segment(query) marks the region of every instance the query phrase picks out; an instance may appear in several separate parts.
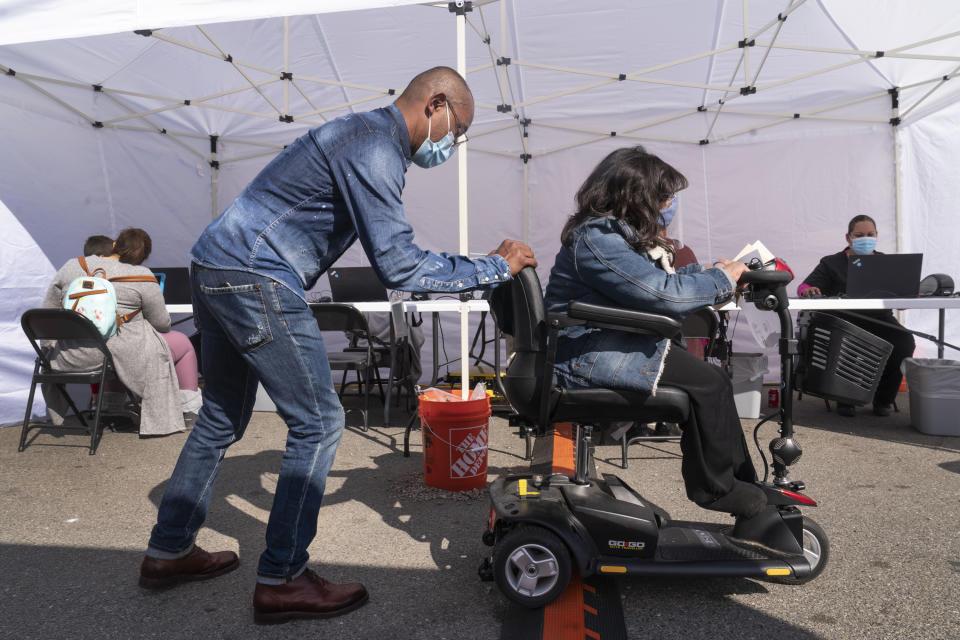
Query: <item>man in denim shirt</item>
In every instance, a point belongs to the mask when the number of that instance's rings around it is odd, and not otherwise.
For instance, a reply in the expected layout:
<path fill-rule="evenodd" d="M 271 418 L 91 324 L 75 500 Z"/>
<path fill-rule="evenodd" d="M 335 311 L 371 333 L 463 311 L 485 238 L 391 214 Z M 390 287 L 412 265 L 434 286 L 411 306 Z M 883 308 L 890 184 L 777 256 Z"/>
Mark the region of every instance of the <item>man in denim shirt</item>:
<path fill-rule="evenodd" d="M 530 248 L 508 239 L 487 257 L 475 259 L 417 248 L 401 200 L 406 170 L 411 161 L 428 168 L 447 160 L 473 120 L 474 100 L 464 80 L 454 70 L 441 66 L 417 75 L 393 105 L 367 113 L 347 115 L 314 129 L 293 142 L 261 171 L 225 212 L 209 225 L 192 249 L 192 286 L 196 321 L 203 340 L 204 406 L 183 449 L 165 492 L 141 569 L 140 585 L 160 589 L 185 581 L 209 579 L 235 569 L 239 558 L 232 552 L 207 553 L 193 543 L 205 517 L 213 484 L 227 448 L 241 438 L 251 416 L 258 383 L 262 384 L 288 426 L 288 437 L 266 533 L 266 550 L 260 555 L 254 601 L 255 622 L 272 623 L 307 617 L 330 617 L 351 611 L 368 601 L 366 589 L 360 583 L 332 584 L 306 568 L 327 476 L 344 428 L 344 413 L 334 389 L 323 340 L 305 298 L 305 292 L 358 238 L 385 286 L 400 290 L 456 292 L 502 283 L 526 265 L 537 265 Z"/>

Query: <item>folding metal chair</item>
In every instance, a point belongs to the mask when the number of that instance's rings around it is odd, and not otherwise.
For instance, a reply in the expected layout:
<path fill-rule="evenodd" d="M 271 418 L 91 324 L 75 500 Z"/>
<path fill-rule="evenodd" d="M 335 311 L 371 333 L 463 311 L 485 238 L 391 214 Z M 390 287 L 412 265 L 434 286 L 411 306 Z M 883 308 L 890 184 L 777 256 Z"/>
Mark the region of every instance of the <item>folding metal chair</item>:
<path fill-rule="evenodd" d="M 59 430 L 89 432 L 91 437 L 89 448 L 90 455 L 95 454 L 102 433 L 101 414 L 106 382 L 117 377 L 115 367 L 104 337 L 90 320 L 80 314 L 68 309 L 29 309 L 22 314 L 21 323 L 23 330 L 37 354 L 18 450 L 20 453 L 25 449 L 35 391 L 38 383 L 49 383 L 54 385 L 67 401 L 70 408 L 80 421 L 82 427 L 63 426 L 55 428 L 45 424 L 42 428 L 54 428 Z M 49 347 L 39 344 L 40 340 L 57 342 L 69 340 L 69 347 L 88 347 L 98 349 L 103 355 L 103 361 L 95 370 L 82 372 L 55 370 L 48 356 Z M 88 424 L 84 416 L 65 389 L 65 384 L 84 384 L 99 383 L 99 387 L 92 425 Z"/>
<path fill-rule="evenodd" d="M 368 416 L 371 375 L 376 370 L 377 358 L 369 339 L 365 349 L 328 352 L 328 358 L 331 369 L 345 371 L 353 370 L 357 372 L 358 382 L 362 386 L 363 404 L 363 430 L 368 431 Z M 311 303 L 310 307 L 321 331 L 358 332 L 369 335 L 368 325 L 362 313 L 351 305 L 335 303 Z M 342 398 L 344 386 L 342 384 L 338 394 Z"/>

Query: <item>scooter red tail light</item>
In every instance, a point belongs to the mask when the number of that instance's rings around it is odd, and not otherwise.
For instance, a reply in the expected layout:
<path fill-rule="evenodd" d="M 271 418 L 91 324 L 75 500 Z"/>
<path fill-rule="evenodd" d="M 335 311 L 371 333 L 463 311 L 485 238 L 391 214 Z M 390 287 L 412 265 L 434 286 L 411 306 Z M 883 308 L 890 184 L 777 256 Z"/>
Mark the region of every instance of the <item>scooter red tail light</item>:
<path fill-rule="evenodd" d="M 817 502 L 811 498 L 802 494 L 787 490 L 780 489 L 779 491 L 784 495 L 795 500 L 800 503 L 807 505 L 816 506 Z"/>

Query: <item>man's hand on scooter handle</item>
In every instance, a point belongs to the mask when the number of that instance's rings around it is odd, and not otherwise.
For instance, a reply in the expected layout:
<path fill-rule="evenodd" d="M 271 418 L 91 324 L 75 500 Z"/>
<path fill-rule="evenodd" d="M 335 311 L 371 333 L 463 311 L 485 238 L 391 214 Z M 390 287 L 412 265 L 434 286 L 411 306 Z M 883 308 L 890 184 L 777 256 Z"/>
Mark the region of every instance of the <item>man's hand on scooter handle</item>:
<path fill-rule="evenodd" d="M 511 275 L 515 275 L 523 268 L 527 266 L 539 266 L 531 248 L 527 245 L 519 241 L 505 239 L 496 250 L 487 255 L 492 255 L 496 254 L 500 255 L 508 262 L 511 271 Z"/>

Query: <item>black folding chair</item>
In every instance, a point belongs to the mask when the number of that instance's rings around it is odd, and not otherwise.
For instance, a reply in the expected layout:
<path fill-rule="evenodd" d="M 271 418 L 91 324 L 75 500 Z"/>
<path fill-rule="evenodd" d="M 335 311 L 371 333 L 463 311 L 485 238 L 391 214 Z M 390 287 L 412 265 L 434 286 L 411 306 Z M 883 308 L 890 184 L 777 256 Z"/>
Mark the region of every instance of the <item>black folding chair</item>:
<path fill-rule="evenodd" d="M 369 339 L 365 349 L 328 352 L 328 359 L 332 370 L 356 371 L 358 382 L 362 388 L 363 402 L 363 430 L 367 431 L 369 427 L 368 420 L 369 398 L 371 379 L 371 374 L 375 373 L 377 365 L 377 358 Z M 369 335 L 368 325 L 362 313 L 351 305 L 335 303 L 311 303 L 310 307 L 321 331 L 355 332 Z M 341 384 L 338 395 L 342 398 L 345 385 Z"/>
<path fill-rule="evenodd" d="M 106 382 L 117 377 L 115 367 L 105 339 L 91 320 L 76 312 L 66 309 L 29 309 L 22 314 L 21 321 L 23 330 L 37 354 L 18 450 L 20 453 L 25 449 L 35 391 L 38 383 L 51 383 L 65 397 L 70 408 L 80 421 L 82 427 L 62 426 L 57 430 L 90 432 L 90 455 L 95 454 L 102 433 L 101 414 Z M 49 348 L 39 344 L 41 340 L 58 342 L 65 341 L 64 346 L 97 348 L 103 355 L 103 361 L 95 370 L 83 372 L 55 370 L 48 356 Z M 84 384 L 99 383 L 99 387 L 92 425 L 88 424 L 84 416 L 65 389 L 65 384 Z M 52 428 L 45 424 L 42 428 Z"/>

